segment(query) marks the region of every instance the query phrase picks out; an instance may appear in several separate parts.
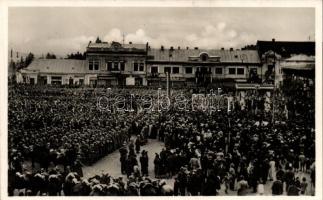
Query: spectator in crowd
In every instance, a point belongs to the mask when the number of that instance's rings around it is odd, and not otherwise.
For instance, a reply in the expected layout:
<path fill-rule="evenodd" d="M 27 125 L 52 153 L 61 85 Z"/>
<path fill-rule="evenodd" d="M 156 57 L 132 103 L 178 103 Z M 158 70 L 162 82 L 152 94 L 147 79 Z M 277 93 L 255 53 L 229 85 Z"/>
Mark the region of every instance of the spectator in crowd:
<path fill-rule="evenodd" d="M 168 110 L 155 113 L 138 108 L 135 112 L 113 112 L 106 114 L 97 109 L 93 94 L 100 91 L 61 89 L 27 88 L 23 86 L 18 87 L 9 93 L 8 133 L 9 183 L 9 194 L 13 195 L 15 189 L 27 189 L 29 195 L 58 195 L 62 193 L 67 196 L 82 195 L 186 195 L 217 195 L 223 182 L 227 192 L 237 190 L 237 195 L 247 195 L 251 192 L 255 192 L 262 193 L 261 182 L 273 181 L 272 195 L 283 195 L 283 185 L 285 181 L 287 195 L 297 195 L 302 189 L 302 183 L 294 178 L 298 170 L 304 170 L 304 166 L 310 170 L 311 183 L 315 186 L 315 163 L 314 100 L 301 92 L 293 99 L 283 98 L 283 93 L 275 96 L 277 104 L 275 119 L 273 122 L 272 112 L 264 109 L 264 97 L 260 96 L 247 100 L 243 109 L 238 105 L 229 112 L 224 107 L 215 112 L 207 112 L 200 110 L 189 112 L 178 110 L 171 106 Z M 92 164 L 118 148 L 120 153 L 121 172 L 127 175 L 126 183 L 107 174 L 97 175 L 87 179 L 83 177 L 82 166 Z M 157 152 L 154 161 L 155 177 L 168 179 L 175 177 L 174 186 L 167 185 L 166 180 L 149 180 L 148 175 L 148 153 L 142 150 L 138 165 L 137 155 L 149 137 L 154 138 L 156 130 L 158 137 L 165 145 L 161 152 Z M 116 89 L 111 95 L 136 92 L 142 95 L 151 95 L 151 90 L 120 91 Z M 23 164 L 26 160 L 32 163 L 32 170 L 27 170 Z M 282 114 L 286 104 L 290 113 L 287 119 Z M 137 136 L 134 140 L 131 135 Z"/>

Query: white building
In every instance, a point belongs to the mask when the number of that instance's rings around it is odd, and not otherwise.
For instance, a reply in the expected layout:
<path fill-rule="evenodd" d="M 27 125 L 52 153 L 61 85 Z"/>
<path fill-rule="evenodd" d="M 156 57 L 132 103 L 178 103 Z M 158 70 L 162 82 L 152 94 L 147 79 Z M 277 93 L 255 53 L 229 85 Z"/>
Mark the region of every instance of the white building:
<path fill-rule="evenodd" d="M 74 84 L 89 84 L 92 76 L 91 74 L 86 73 L 86 68 L 87 64 L 85 60 L 58 59 L 35 59 L 28 67 L 19 71 L 19 78 L 16 82 L 22 82 L 32 84 L 44 84 L 42 85 L 49 84 L 57 85 Z"/>

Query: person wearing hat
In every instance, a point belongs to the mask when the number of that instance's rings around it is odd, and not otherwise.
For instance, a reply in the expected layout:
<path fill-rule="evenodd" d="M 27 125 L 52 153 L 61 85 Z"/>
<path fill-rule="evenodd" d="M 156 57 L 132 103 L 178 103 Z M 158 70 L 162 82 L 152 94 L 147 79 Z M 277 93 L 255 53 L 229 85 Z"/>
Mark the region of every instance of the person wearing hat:
<path fill-rule="evenodd" d="M 134 182 L 130 182 L 128 186 L 125 194 L 127 196 L 139 196 L 138 185 Z"/>
<path fill-rule="evenodd" d="M 119 149 L 120 155 L 121 168 L 121 172 L 122 174 L 126 174 L 126 163 L 128 151 L 126 146 L 126 142 L 124 142 L 122 147 Z"/>
<path fill-rule="evenodd" d="M 137 137 L 135 141 L 135 145 L 136 153 L 138 154 L 140 151 L 141 142 L 140 135 L 137 135 Z"/>
<path fill-rule="evenodd" d="M 292 166 L 290 165 L 285 174 L 285 178 L 284 178 L 285 180 L 286 186 L 286 190 L 287 192 L 289 187 L 294 181 L 295 175 L 292 169 Z"/>
<path fill-rule="evenodd" d="M 176 178 L 177 182 L 176 180 L 176 185 L 178 189 L 178 191 L 175 192 L 178 193 L 178 192 L 179 190 L 179 192 L 181 196 L 185 196 L 186 193 L 187 183 L 188 178 L 186 172 L 184 171 L 186 171 L 185 167 L 181 167 L 179 173 L 178 173 Z"/>
<path fill-rule="evenodd" d="M 143 176 L 148 176 L 148 160 L 149 160 L 147 152 L 148 151 L 142 150 L 141 156 L 140 156 L 141 172 Z"/>

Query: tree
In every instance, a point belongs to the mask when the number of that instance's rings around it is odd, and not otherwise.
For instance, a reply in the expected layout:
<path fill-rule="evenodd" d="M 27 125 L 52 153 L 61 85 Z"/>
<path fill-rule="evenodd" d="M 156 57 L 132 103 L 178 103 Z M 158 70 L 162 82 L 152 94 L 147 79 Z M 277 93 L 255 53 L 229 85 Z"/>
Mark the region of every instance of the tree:
<path fill-rule="evenodd" d="M 21 55 L 20 63 L 23 64 L 24 63 L 24 59 Z"/>
<path fill-rule="evenodd" d="M 71 59 L 84 60 L 86 59 L 85 53 L 81 54 L 83 53 L 78 52 L 76 53 L 72 53 L 67 55 L 67 59 Z"/>
<path fill-rule="evenodd" d="M 102 43 L 102 42 L 99 37 L 97 37 L 96 42 L 97 43 Z"/>
<path fill-rule="evenodd" d="M 56 59 L 56 55 L 54 54 L 47 53 L 46 55 L 46 59 Z"/>
<path fill-rule="evenodd" d="M 34 54 L 33 54 L 30 52 L 27 56 L 25 60 L 25 67 L 26 67 L 32 62 L 34 58 Z"/>

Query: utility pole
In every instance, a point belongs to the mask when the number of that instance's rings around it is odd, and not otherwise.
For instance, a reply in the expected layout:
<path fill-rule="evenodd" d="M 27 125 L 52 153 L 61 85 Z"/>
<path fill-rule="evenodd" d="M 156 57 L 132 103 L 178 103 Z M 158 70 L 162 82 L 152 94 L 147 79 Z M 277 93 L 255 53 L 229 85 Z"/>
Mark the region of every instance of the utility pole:
<path fill-rule="evenodd" d="M 170 95 L 169 81 L 170 77 L 169 78 L 170 74 L 167 70 L 166 75 L 166 83 L 167 97 L 171 96 Z"/>
<path fill-rule="evenodd" d="M 276 68 L 275 70 L 276 66 L 276 59 L 275 44 L 275 39 L 272 40 L 273 44 L 274 60 L 273 64 L 274 74 L 274 82 L 273 95 L 273 99 L 272 118 L 273 126 L 275 123 L 275 94 L 276 90 L 275 92 L 276 88 Z"/>
<path fill-rule="evenodd" d="M 124 46 L 125 38 L 125 34 L 124 33 L 122 35 L 123 39 L 122 40 Z"/>

